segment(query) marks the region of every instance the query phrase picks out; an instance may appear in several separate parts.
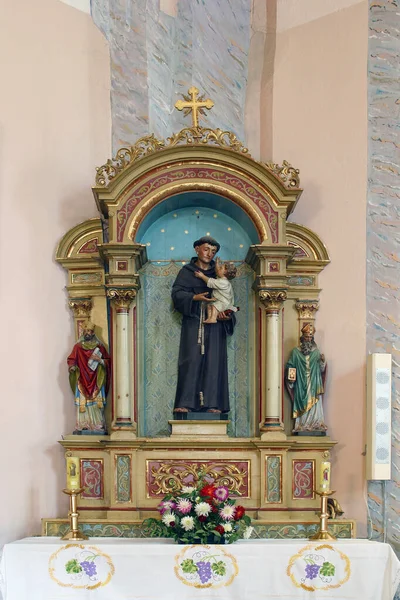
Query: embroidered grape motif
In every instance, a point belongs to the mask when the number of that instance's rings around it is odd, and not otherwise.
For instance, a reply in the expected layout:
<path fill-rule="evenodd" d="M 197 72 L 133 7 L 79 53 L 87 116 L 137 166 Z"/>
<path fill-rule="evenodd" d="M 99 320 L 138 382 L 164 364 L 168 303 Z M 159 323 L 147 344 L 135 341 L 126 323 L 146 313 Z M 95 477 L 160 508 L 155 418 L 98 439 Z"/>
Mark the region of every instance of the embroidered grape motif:
<path fill-rule="evenodd" d="M 211 579 L 212 573 L 211 566 L 209 562 L 200 561 L 195 564 L 197 564 L 198 572 L 201 582 L 201 583 L 205 583 Z"/>
<path fill-rule="evenodd" d="M 311 579 L 315 579 L 318 575 L 320 569 L 320 565 L 314 564 L 307 564 L 305 568 L 306 573 L 306 577 L 311 580 Z"/>
<path fill-rule="evenodd" d="M 97 569 L 95 563 L 92 561 L 86 561 L 88 560 L 81 562 L 80 564 L 83 569 L 88 576 L 91 577 L 97 574 Z"/>

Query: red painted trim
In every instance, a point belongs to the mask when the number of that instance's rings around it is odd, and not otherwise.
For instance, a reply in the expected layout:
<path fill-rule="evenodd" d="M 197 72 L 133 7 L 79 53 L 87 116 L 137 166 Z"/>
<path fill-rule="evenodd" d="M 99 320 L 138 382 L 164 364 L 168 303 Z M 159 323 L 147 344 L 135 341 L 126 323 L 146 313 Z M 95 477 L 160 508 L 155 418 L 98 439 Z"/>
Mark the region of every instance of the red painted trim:
<path fill-rule="evenodd" d="M 137 332 L 137 319 L 136 306 L 134 306 L 133 311 L 133 363 L 134 375 L 133 388 L 134 392 L 133 405 L 133 409 L 134 421 L 137 423 L 138 408 L 137 403 L 138 394 L 137 387 L 138 384 L 137 379 L 137 342 L 136 338 Z"/>
<path fill-rule="evenodd" d="M 262 416 L 262 388 L 263 384 L 262 369 L 262 362 L 261 364 L 262 356 L 262 311 L 259 307 L 259 325 L 258 348 L 258 369 L 259 391 L 259 417 L 258 421 L 261 422 Z"/>
<path fill-rule="evenodd" d="M 109 342 L 110 350 L 110 354 L 112 358 L 112 364 L 111 375 L 110 388 L 111 410 L 111 422 L 114 422 L 114 395 L 113 378 L 115 362 L 114 359 L 114 349 L 113 326 L 113 311 L 111 306 L 110 308 L 109 314 L 110 316 L 110 344 Z"/>
<path fill-rule="evenodd" d="M 281 325 L 281 331 L 282 339 L 281 352 L 282 362 L 281 367 L 282 375 L 281 380 L 282 378 L 281 389 L 281 420 L 284 425 L 284 387 L 285 383 L 284 378 L 285 371 L 284 358 L 284 307 L 282 308 Z"/>
<path fill-rule="evenodd" d="M 258 188 L 260 184 L 258 180 L 252 178 L 248 173 L 232 173 L 224 170 L 220 165 L 216 165 L 212 168 L 186 163 L 188 164 L 172 164 L 167 167 L 163 166 L 148 172 L 131 183 L 126 190 L 126 200 L 117 212 L 117 241 L 122 241 L 124 236 L 126 227 L 131 215 L 135 208 L 150 192 L 154 192 L 162 185 L 193 178 L 192 173 L 197 177 L 201 177 L 203 181 L 209 182 L 217 181 L 222 184 L 224 177 L 233 189 L 239 189 L 247 195 L 249 200 L 261 211 L 268 224 L 273 242 L 279 243 L 279 230 L 278 226 L 274 229 L 271 222 L 271 217 L 278 217 L 278 213 Z M 223 176 L 216 179 L 212 177 L 217 170 Z M 260 239 L 261 235 L 258 224 L 253 222 Z M 234 202 L 227 191 L 225 197 Z M 182 173 L 190 175 L 182 179 Z M 147 211 L 143 216 L 141 222 L 148 213 Z M 170 196 L 167 194 L 162 200 Z M 220 194 L 224 195 L 221 189 Z"/>

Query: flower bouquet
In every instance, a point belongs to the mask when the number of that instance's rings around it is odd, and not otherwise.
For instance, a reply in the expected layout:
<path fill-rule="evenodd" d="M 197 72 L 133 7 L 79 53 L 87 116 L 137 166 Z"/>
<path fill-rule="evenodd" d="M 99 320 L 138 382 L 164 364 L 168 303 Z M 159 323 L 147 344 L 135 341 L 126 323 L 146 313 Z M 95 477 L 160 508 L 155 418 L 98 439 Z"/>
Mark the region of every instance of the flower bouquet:
<path fill-rule="evenodd" d="M 242 538 L 249 538 L 253 529 L 250 525 L 251 521 L 250 517 L 245 514 L 245 509 L 241 506 L 236 504 L 235 500 L 229 497 L 229 489 L 225 486 L 215 486 L 201 478 L 196 487 L 183 487 L 179 492 L 166 495 L 158 507 L 162 519 L 150 518 L 142 522 L 150 537 L 166 537 L 175 539 L 179 543 L 189 544 L 230 543 Z"/>

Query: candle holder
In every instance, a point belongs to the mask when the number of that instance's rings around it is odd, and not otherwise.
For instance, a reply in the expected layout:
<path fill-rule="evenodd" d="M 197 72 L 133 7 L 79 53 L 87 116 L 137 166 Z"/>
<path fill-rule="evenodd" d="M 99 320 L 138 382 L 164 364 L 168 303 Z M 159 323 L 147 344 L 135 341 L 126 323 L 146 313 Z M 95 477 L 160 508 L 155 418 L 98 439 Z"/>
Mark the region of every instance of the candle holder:
<path fill-rule="evenodd" d="M 78 488 L 76 489 L 63 489 L 63 493 L 69 495 L 70 499 L 70 509 L 68 515 L 70 522 L 70 531 L 64 535 L 61 539 L 64 540 L 71 540 L 80 541 L 89 539 L 79 528 L 78 524 L 78 520 L 79 514 L 77 510 L 77 497 L 85 488 Z"/>
<path fill-rule="evenodd" d="M 329 515 L 327 510 L 328 502 L 328 497 L 334 494 L 336 491 L 324 490 L 319 491 L 315 490 L 313 491 L 321 497 L 321 500 L 320 527 L 316 534 L 309 538 L 311 540 L 329 540 L 333 541 L 337 538 L 328 532 L 327 523 Z"/>

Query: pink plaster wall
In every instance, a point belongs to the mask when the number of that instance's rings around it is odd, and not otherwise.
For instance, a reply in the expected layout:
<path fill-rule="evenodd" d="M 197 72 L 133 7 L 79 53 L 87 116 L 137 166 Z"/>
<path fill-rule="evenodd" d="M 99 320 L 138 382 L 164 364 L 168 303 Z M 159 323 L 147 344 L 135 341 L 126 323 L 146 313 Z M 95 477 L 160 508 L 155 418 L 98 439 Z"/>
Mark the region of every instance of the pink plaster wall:
<path fill-rule="evenodd" d="M 16 0 L 2 5 L 1 17 L 0 46 L 2 87 L 0 97 L 0 265 L 1 269 L 0 308 L 2 316 L 0 434 L 1 511 L 0 544 L 40 531 L 40 518 L 46 516 L 58 516 L 65 512 L 66 504 L 61 490 L 65 483 L 63 451 L 56 441 L 73 427 L 73 408 L 64 361 L 73 342 L 72 320 L 63 288 L 66 283 L 65 272 L 52 260 L 57 243 L 67 230 L 81 221 L 97 215 L 90 187 L 94 180 L 95 166 L 102 164 L 110 154 L 109 62 L 107 45 L 89 16 L 55 0 Z"/>
<path fill-rule="evenodd" d="M 279 10 L 273 78 L 273 113 L 272 136 L 267 130 L 271 125 L 263 117 L 270 110 L 261 108 L 261 121 L 264 134 L 261 146 L 263 160 L 272 158 L 276 163 L 286 159 L 300 169 L 301 182 L 304 192 L 291 218 L 295 222 L 307 226 L 318 233 L 328 248 L 332 261 L 320 278 L 321 304 L 316 323 L 317 328 L 316 341 L 327 356 L 329 370 L 325 407 L 330 436 L 339 442 L 333 453 L 333 487 L 347 517 L 358 520 L 358 532 L 362 537 L 366 532 L 365 482 L 363 453 L 365 441 L 364 423 L 366 331 L 365 291 L 366 271 L 367 97 L 367 45 L 368 3 L 363 1 L 339 11 L 294 27 L 279 31 Z"/>
<path fill-rule="evenodd" d="M 0 306 L 2 316 L 2 380 L 0 462 L 2 485 L 0 544 L 39 531 L 40 518 L 61 515 L 67 507 L 61 493 L 64 482 L 64 455 L 55 440 L 73 427 L 73 410 L 66 370 L 59 356 L 66 357 L 73 343 L 72 320 L 62 288 L 66 282 L 64 271 L 51 260 L 60 237 L 71 227 L 96 213 L 90 187 L 94 179 L 94 168 L 110 156 L 109 59 L 106 43 L 89 16 L 55 0 L 17 0 L 2 7 L 0 50 L 3 83 L 0 98 L 0 265 L 1 269 Z M 308 1 L 309 21 L 293 18 L 303 3 L 291 3 L 291 15 L 283 21 L 278 8 L 273 31 L 276 36 L 272 68 L 269 53 L 264 65 L 249 64 L 249 70 L 263 77 L 260 98 L 260 136 L 261 158 L 281 162 L 285 157 L 301 170 L 301 181 L 305 191 L 292 219 L 315 230 L 326 243 L 333 261 L 321 278 L 321 307 L 317 320 L 317 340 L 329 359 L 329 381 L 327 393 L 327 419 L 332 437 L 340 441 L 334 453 L 333 483 L 347 516 L 359 520 L 361 535 L 365 532 L 363 460 L 364 438 L 365 285 L 366 129 L 367 1 L 319 18 L 321 12 L 312 13 L 312 1 Z M 266 28 L 260 26 L 260 48 L 264 45 Z"/>

